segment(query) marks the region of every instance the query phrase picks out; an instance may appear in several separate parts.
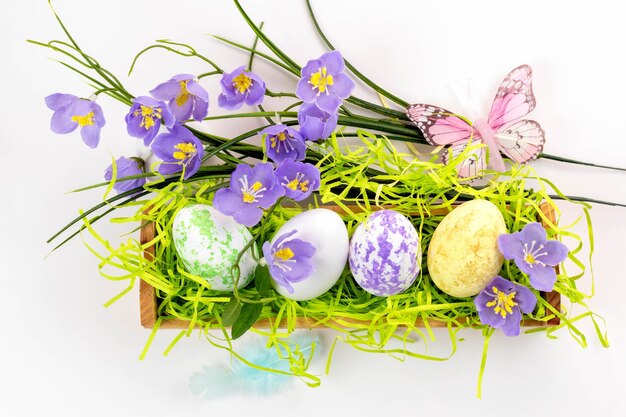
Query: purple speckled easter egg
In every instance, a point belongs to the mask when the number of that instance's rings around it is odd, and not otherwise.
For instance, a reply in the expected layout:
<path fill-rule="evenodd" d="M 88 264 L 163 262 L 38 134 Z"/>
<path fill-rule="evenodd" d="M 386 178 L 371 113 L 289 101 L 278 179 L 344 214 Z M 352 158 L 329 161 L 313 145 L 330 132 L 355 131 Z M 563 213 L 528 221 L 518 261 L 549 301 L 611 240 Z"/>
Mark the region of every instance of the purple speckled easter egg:
<path fill-rule="evenodd" d="M 374 213 L 363 223 L 356 228 L 350 241 L 349 260 L 350 269 L 358 285 L 368 292 L 378 296 L 388 296 L 403 292 L 413 284 L 420 270 L 421 260 L 421 252 L 419 236 L 416 230 L 407 217 L 392 210 L 382 210 Z"/>

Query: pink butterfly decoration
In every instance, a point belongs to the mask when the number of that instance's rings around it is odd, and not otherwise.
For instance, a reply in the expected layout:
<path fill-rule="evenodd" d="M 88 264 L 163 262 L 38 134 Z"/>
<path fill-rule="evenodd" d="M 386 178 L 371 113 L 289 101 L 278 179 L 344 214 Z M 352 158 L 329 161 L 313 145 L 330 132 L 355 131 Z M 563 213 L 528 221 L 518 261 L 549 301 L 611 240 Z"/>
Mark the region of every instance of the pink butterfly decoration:
<path fill-rule="evenodd" d="M 477 119 L 470 123 L 449 111 L 437 106 L 422 104 L 414 104 L 407 108 L 407 116 L 422 132 L 428 143 L 432 145 L 449 145 L 454 158 L 463 152 L 469 144 L 485 144 L 489 150 L 489 163 L 487 164 L 486 147 L 480 147 L 470 152 L 469 157 L 458 166 L 459 176 L 464 177 L 479 176 L 481 171 L 487 168 L 499 171 L 506 171 L 501 153 L 515 162 L 522 163 L 535 159 L 541 153 L 545 140 L 544 131 L 535 120 L 521 119 L 534 109 L 536 103 L 531 84 L 532 70 L 529 65 L 522 65 L 511 71 L 505 78 L 498 90 L 487 119 Z M 448 163 L 448 151 L 442 155 L 443 162 Z"/>

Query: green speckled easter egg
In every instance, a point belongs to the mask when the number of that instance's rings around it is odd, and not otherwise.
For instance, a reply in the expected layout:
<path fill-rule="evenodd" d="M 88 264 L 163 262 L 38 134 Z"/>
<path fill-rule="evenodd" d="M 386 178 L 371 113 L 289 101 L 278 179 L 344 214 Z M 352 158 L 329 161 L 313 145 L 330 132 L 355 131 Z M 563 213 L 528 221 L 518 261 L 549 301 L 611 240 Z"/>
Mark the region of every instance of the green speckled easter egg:
<path fill-rule="evenodd" d="M 231 273 L 231 269 L 244 246 L 252 239 L 252 235 L 246 227 L 235 222 L 231 217 L 223 215 L 211 206 L 199 204 L 195 204 L 184 207 L 176 214 L 173 224 L 173 240 L 177 253 L 189 272 L 204 278 L 210 284 L 212 289 L 223 291 L 233 291 L 234 285 Z M 257 263 L 252 256 L 252 250 L 258 255 L 258 248 L 253 244 L 253 249 L 249 249 L 244 255 L 239 263 L 241 274 L 239 279 L 238 288 L 242 288 L 252 280 Z"/>

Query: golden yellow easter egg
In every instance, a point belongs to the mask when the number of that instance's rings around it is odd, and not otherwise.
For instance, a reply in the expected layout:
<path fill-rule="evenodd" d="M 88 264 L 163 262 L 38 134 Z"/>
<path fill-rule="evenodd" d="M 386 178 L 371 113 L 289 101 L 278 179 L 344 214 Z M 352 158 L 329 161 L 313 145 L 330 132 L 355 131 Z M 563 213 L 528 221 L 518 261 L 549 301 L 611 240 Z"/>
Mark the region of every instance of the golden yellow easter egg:
<path fill-rule="evenodd" d="M 455 297 L 466 297 L 478 294 L 494 276 L 498 275 L 504 260 L 498 248 L 497 238 L 501 234 L 507 233 L 505 221 L 499 209 L 492 203 L 485 200 L 471 200 L 460 205 L 445 216 L 434 232 L 428 249 L 427 264 L 430 277 L 437 287 L 444 292 Z"/>

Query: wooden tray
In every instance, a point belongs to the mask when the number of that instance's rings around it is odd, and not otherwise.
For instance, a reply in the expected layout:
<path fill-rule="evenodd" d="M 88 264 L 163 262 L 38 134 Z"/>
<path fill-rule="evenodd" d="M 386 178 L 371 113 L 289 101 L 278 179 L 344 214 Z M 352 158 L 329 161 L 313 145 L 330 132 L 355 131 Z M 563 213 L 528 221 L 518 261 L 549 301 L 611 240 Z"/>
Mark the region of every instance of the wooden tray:
<path fill-rule="evenodd" d="M 142 280 L 140 280 L 140 317 L 141 325 L 146 328 L 153 328 L 157 321 L 158 301 L 154 287 Z M 155 224 L 146 222 L 142 227 L 140 233 L 140 241 L 142 245 L 152 240 L 155 235 Z M 189 325 L 189 321 L 177 319 L 162 320 L 160 328 L 186 329 Z M 522 326 L 536 327 L 557 325 L 561 322 L 557 316 L 547 321 L 540 321 L 528 319 L 522 322 Z M 561 299 L 559 292 L 553 291 L 548 293 L 543 293 L 544 298 L 558 311 L 560 311 Z M 297 318 L 296 327 L 301 328 L 312 328 L 321 326 L 316 319 L 305 317 Z M 554 209 L 548 203 L 542 203 L 540 207 L 545 216 L 552 222 L 557 221 Z M 355 320 L 347 319 L 331 320 L 332 325 L 341 326 L 351 323 L 365 323 Z M 445 327 L 448 323 L 432 319 L 427 322 L 432 327 Z M 259 328 L 267 328 L 271 325 L 268 319 L 262 319 L 253 326 Z M 145 249 L 144 258 L 151 260 L 154 255 L 154 246 Z M 448 213 L 449 209 L 432 210 L 433 215 L 444 215 Z M 335 212 L 344 213 L 338 206 L 322 206 Z M 423 319 L 416 319 L 416 327 L 424 327 Z"/>

